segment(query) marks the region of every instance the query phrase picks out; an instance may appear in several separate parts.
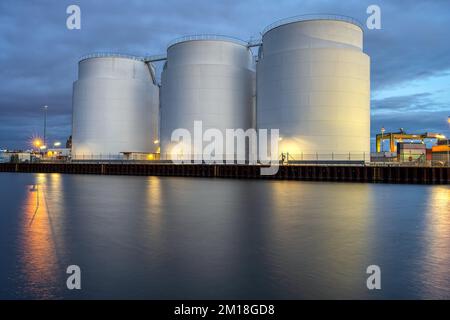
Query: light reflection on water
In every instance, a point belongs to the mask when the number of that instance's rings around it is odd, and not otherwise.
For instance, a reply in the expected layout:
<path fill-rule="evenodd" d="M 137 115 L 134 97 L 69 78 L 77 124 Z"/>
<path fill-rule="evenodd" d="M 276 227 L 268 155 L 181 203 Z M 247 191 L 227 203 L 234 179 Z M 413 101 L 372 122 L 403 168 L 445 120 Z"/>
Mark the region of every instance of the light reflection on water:
<path fill-rule="evenodd" d="M 21 273 L 23 282 L 19 286 L 25 285 L 22 290 L 28 290 L 30 297 L 40 299 L 57 298 L 58 294 L 60 267 L 57 255 L 57 247 L 61 242 L 54 229 L 59 221 L 53 221 L 57 216 L 52 217 L 47 200 L 48 189 L 52 190 L 55 189 L 62 193 L 61 185 L 58 183 L 62 176 L 53 174 L 50 177 L 43 174 L 37 174 L 35 184 L 27 186 L 25 202 L 22 208 L 23 212 L 21 219 L 21 225 L 19 249 L 22 253 L 20 261 Z M 52 201 L 52 208 L 56 213 L 61 211 L 57 205 L 59 201 Z M 50 183 L 47 178 L 51 179 Z"/>
<path fill-rule="evenodd" d="M 329 298 L 333 299 L 360 298 L 450 298 L 450 231 L 449 186 L 390 185 L 211 179 L 40 174 L 1 174 L 0 179 L 0 192 L 6 201 L 0 220 L 0 298 L 176 298 L 180 299 L 231 298 L 261 299 L 266 298 Z M 76 292 L 65 289 L 65 268 L 71 264 L 80 265 L 82 272 L 82 290 Z M 366 266 L 377 263 L 382 269 L 382 290 L 377 292 L 366 290 Z M 38 185 L 38 191 L 29 191 L 33 185 Z"/>
<path fill-rule="evenodd" d="M 423 296 L 426 297 L 432 295 L 440 299 L 450 298 L 449 292 L 450 284 L 450 229 L 450 188 L 444 186 L 440 186 L 433 189 L 429 194 L 429 206 L 426 214 L 427 226 L 425 231 L 426 239 L 426 253 L 423 260 L 422 265 L 423 270 L 421 276 L 424 288 Z"/>
<path fill-rule="evenodd" d="M 365 270 L 362 266 L 371 264 L 368 255 L 371 250 L 371 230 L 374 217 L 372 194 L 370 184 L 349 184 L 342 188 L 319 185 L 315 187 L 309 183 L 296 185 L 289 181 L 280 181 L 274 183 L 270 189 L 271 197 L 267 204 L 270 208 L 268 212 L 274 212 L 271 225 L 274 238 L 270 241 L 279 246 L 273 255 L 273 263 L 278 265 L 277 271 L 284 276 L 285 286 L 294 294 L 298 292 L 298 288 L 308 288 L 308 293 L 304 294 L 303 298 L 336 298 L 336 293 L 341 292 L 338 297 L 347 298 L 356 296 L 363 297 L 368 294 L 365 285 Z M 317 286 L 318 278 L 321 284 Z M 295 246 L 293 242 L 301 245 Z"/>

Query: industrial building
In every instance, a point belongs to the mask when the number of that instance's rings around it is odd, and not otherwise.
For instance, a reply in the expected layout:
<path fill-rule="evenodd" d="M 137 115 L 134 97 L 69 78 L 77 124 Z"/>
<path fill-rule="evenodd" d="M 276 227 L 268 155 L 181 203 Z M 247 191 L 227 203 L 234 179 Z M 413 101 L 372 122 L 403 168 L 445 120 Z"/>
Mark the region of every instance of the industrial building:
<path fill-rule="evenodd" d="M 6 163 L 10 162 L 17 163 L 27 162 L 31 162 L 32 158 L 32 154 L 30 152 L 24 151 L 14 151 L 0 150 L 0 163 Z"/>
<path fill-rule="evenodd" d="M 433 146 L 431 152 L 432 150 L 432 160 L 436 161 L 440 161 L 445 163 L 450 164 L 450 139 L 445 139 L 445 138 L 438 141 L 436 146 Z"/>
<path fill-rule="evenodd" d="M 408 162 L 423 163 L 426 161 L 449 163 L 450 157 L 450 153 L 449 140 L 442 134 L 430 132 L 420 133 L 411 133 L 407 132 L 402 128 L 397 132 L 386 132 L 384 128 L 382 128 L 381 133 L 376 135 L 376 152 L 371 154 L 371 162 Z M 427 143 L 431 140 L 435 140 L 437 144 L 427 149 Z M 386 140 L 390 142 L 386 152 L 383 147 Z"/>
<path fill-rule="evenodd" d="M 363 51 L 363 32 L 359 23 L 348 17 L 315 15 L 297 17 L 276 22 L 265 29 L 261 40 L 252 43 L 221 36 L 194 36 L 178 39 L 168 44 L 167 55 L 141 58 L 109 54 L 88 56 L 79 61 L 79 79 L 74 83 L 73 102 L 73 159 L 102 159 L 160 152 L 161 158 L 171 159 L 171 137 L 173 130 L 181 128 L 192 130 L 194 121 L 202 121 L 204 129 L 215 128 L 224 133 L 224 129 L 280 129 L 279 156 L 286 153 L 291 160 L 307 160 L 312 157 L 316 160 L 347 160 L 370 161 L 370 59 Z M 165 60 L 161 84 L 157 83 L 153 62 Z M 251 47 L 259 47 L 257 56 L 252 54 Z M 192 149 L 192 156 L 200 151 Z"/>

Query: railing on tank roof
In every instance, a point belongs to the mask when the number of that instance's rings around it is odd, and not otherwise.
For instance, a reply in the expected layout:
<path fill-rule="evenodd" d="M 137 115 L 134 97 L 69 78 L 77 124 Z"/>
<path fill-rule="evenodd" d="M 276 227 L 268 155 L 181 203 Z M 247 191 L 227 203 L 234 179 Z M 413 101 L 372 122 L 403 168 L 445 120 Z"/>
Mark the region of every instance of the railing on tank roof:
<path fill-rule="evenodd" d="M 269 25 L 263 30 L 262 34 L 264 34 L 271 30 L 275 28 L 286 24 L 304 21 L 317 20 L 334 20 L 348 22 L 356 25 L 363 29 L 363 24 L 354 18 L 348 16 L 332 14 L 307 14 L 303 15 L 295 16 L 279 20 Z"/>
<path fill-rule="evenodd" d="M 183 42 L 189 41 L 210 40 L 227 41 L 235 43 L 246 46 L 248 45 L 248 42 L 242 40 L 234 37 L 222 35 L 212 34 L 201 34 L 197 35 L 190 35 L 177 38 L 169 42 L 168 47 L 167 45 L 168 48 L 176 44 Z"/>
<path fill-rule="evenodd" d="M 79 61 L 81 61 L 92 58 L 96 58 L 113 57 L 124 58 L 136 60 L 140 61 L 144 61 L 145 60 L 144 57 L 137 56 L 133 55 L 124 54 L 109 52 L 95 52 L 97 53 L 92 53 L 84 55 L 81 57 L 80 57 Z"/>

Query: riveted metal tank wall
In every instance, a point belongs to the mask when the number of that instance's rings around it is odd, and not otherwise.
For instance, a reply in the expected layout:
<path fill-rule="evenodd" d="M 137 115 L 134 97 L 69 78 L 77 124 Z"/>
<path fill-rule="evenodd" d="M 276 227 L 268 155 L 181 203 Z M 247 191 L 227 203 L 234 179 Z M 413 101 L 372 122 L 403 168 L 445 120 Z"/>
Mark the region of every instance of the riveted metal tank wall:
<path fill-rule="evenodd" d="M 73 87 L 73 126 L 72 131 L 73 137 L 72 158 L 77 159 L 110 159 L 119 158 L 122 153 L 155 153 L 157 149 L 159 113 L 159 88 L 155 82 L 154 68 L 140 59 L 128 57 L 109 55 L 111 56 L 92 57 L 84 59 L 79 62 L 79 76 Z"/>
<path fill-rule="evenodd" d="M 280 129 L 279 153 L 289 153 L 291 160 L 369 160 L 370 156 L 370 59 L 363 51 L 363 30 L 350 19 L 335 17 L 328 19 L 300 19 L 278 23 L 267 28 L 264 33 L 257 69 L 257 128 Z"/>
<path fill-rule="evenodd" d="M 209 129 L 218 129 L 225 136 L 225 129 L 240 129 L 247 130 L 253 126 L 255 75 L 253 57 L 246 44 L 236 40 L 224 38 L 218 39 L 199 36 L 180 39 L 169 45 L 166 64 L 162 73 L 161 98 L 161 157 L 173 159 L 179 155 L 172 155 L 172 149 L 175 143 L 171 141 L 172 132 L 176 129 L 181 128 L 188 129 L 193 136 L 194 121 L 202 121 L 203 132 Z M 191 148 L 191 155 L 197 154 L 202 151 Z"/>

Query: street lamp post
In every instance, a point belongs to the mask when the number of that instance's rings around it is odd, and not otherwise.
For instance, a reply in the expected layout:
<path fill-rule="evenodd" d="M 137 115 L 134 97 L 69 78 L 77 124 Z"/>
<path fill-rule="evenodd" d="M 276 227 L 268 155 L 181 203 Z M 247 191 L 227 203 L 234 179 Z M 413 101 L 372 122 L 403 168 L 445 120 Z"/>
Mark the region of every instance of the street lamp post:
<path fill-rule="evenodd" d="M 43 144 L 45 147 L 47 142 L 46 139 L 46 135 L 47 119 L 47 112 L 48 106 L 46 106 L 48 105 L 44 106 L 44 131 Z"/>
<path fill-rule="evenodd" d="M 447 166 L 450 166 L 450 133 L 447 137 Z M 447 121 L 449 129 L 450 129 L 450 116 L 448 116 Z"/>

